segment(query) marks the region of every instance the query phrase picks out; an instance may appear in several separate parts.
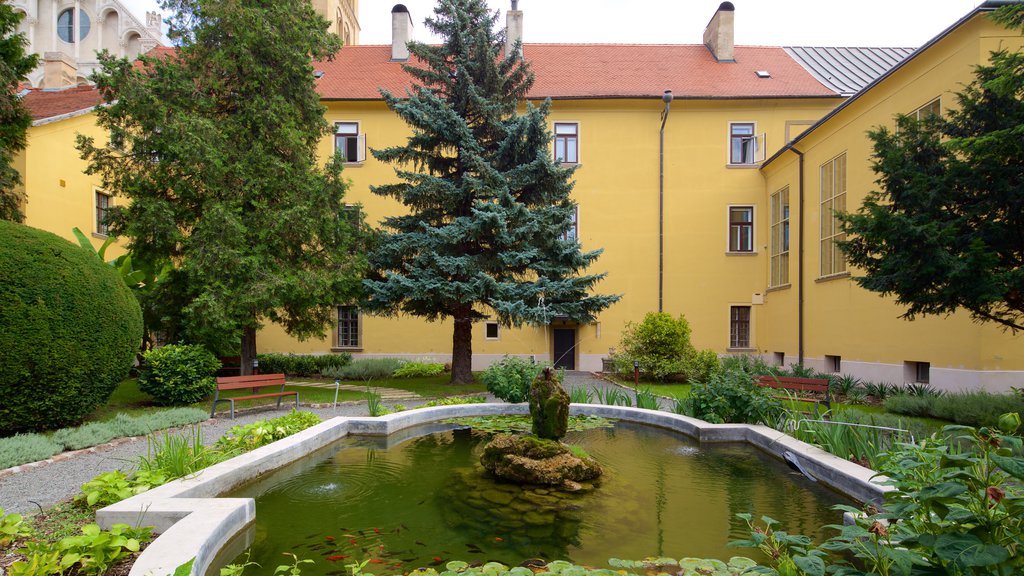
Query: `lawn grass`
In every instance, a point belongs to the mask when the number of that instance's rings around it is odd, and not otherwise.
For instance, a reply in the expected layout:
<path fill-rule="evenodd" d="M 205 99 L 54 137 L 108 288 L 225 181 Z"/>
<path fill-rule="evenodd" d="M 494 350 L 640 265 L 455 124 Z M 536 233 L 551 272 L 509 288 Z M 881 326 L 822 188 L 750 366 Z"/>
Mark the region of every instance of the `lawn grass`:
<path fill-rule="evenodd" d="M 413 392 L 425 398 L 435 398 L 462 395 L 486 393 L 486 387 L 478 381 L 471 384 L 450 384 L 450 374 L 442 374 L 441 375 L 428 377 L 375 380 L 369 382 L 355 381 L 345 381 L 341 383 L 373 388 L 390 388 Z M 302 378 L 303 381 L 333 384 L 333 379 Z"/>
<path fill-rule="evenodd" d="M 665 397 L 678 398 L 685 398 L 689 396 L 692 384 L 670 383 L 663 383 L 651 381 L 647 381 L 640 379 L 639 388 L 650 388 L 656 395 Z M 610 375 L 606 375 L 607 378 L 615 383 L 635 389 L 637 387 L 632 380 L 627 380 L 617 376 Z"/>

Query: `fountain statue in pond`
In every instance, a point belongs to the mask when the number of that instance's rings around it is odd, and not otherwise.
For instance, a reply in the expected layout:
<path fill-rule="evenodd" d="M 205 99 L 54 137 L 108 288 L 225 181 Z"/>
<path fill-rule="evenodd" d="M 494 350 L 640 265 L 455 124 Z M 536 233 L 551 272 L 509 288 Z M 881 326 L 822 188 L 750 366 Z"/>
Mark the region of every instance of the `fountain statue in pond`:
<path fill-rule="evenodd" d="M 546 368 L 542 377 L 535 380 L 530 386 L 529 401 L 533 435 L 502 434 L 495 437 L 484 449 L 481 459 L 482 466 L 497 478 L 514 483 L 558 486 L 571 491 L 581 490 L 581 484 L 598 478 L 602 474 L 601 466 L 582 450 L 565 445 L 559 441 L 567 433 L 570 400 L 568 395 L 553 376 L 552 368 Z"/>

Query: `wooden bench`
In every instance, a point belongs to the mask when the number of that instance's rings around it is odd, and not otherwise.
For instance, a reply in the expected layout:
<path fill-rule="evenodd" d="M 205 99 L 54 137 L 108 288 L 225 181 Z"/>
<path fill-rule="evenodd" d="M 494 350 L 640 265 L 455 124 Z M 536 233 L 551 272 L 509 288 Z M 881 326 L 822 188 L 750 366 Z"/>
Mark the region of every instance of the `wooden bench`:
<path fill-rule="evenodd" d="M 217 404 L 221 402 L 230 402 L 230 416 L 234 419 L 235 401 L 248 400 L 264 398 L 277 398 L 277 409 L 281 407 L 281 398 L 288 396 L 294 396 L 296 410 L 298 406 L 298 391 L 284 391 L 286 381 L 284 373 L 271 374 L 244 376 L 218 377 L 216 381 L 216 390 L 210 417 L 214 417 Z M 254 393 L 249 395 L 220 398 L 220 391 L 252 389 Z M 279 387 L 277 392 L 257 393 L 259 388 Z"/>
<path fill-rule="evenodd" d="M 756 383 L 761 386 L 790 391 L 797 393 L 795 397 L 783 396 L 776 397 L 787 401 L 793 399 L 814 404 L 814 415 L 818 417 L 818 405 L 823 404 L 828 412 L 831 408 L 831 401 L 829 381 L 825 379 L 805 378 L 784 376 L 763 375 L 756 377 Z M 810 397 L 806 394 L 821 394 L 824 398 Z"/>

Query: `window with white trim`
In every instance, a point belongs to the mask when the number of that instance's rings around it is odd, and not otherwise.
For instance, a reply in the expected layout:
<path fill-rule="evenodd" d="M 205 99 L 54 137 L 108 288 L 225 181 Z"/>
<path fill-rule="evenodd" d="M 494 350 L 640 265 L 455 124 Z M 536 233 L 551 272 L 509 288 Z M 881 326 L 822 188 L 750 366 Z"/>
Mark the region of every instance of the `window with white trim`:
<path fill-rule="evenodd" d="M 574 205 L 571 217 L 571 226 L 562 236 L 563 240 L 578 241 L 578 219 L 579 207 Z"/>
<path fill-rule="evenodd" d="M 730 306 L 730 348 L 750 348 L 751 339 L 750 338 L 750 322 L 751 306 Z"/>
<path fill-rule="evenodd" d="M 841 223 L 836 216 L 837 212 L 846 211 L 846 171 L 847 161 L 846 154 L 843 153 L 821 166 L 820 201 L 820 276 L 824 277 L 846 272 L 846 258 L 837 242 L 846 239 Z"/>
<path fill-rule="evenodd" d="M 940 98 L 937 98 L 914 111 L 912 115 L 917 121 L 922 121 L 934 116 L 935 117 L 941 116 L 941 107 Z"/>
<path fill-rule="evenodd" d="M 95 208 L 95 233 L 101 235 L 109 235 L 109 228 L 106 222 L 106 219 L 113 204 L 111 195 L 101 190 L 95 190 L 94 196 Z"/>
<path fill-rule="evenodd" d="M 357 306 L 338 306 L 337 346 L 341 348 L 360 348 L 360 318 Z"/>
<path fill-rule="evenodd" d="M 575 164 L 579 162 L 579 127 L 578 123 L 554 123 L 554 157 L 557 162 L 564 163 Z"/>
<path fill-rule="evenodd" d="M 729 243 L 728 248 L 729 252 L 753 252 L 753 214 L 754 210 L 753 206 L 729 206 Z"/>
<path fill-rule="evenodd" d="M 770 278 L 769 287 L 783 286 L 789 284 L 789 248 L 790 222 L 789 187 L 787 186 L 771 195 L 770 201 L 771 207 Z"/>
<path fill-rule="evenodd" d="M 752 122 L 729 122 L 729 165 L 750 165 L 764 161 L 766 135 L 761 133 L 760 137 L 756 132 L 756 125 Z"/>
<path fill-rule="evenodd" d="M 360 133 L 360 124 L 357 122 L 336 122 L 335 143 L 335 152 L 340 155 L 345 163 L 360 163 L 366 161 L 366 138 L 365 134 Z"/>

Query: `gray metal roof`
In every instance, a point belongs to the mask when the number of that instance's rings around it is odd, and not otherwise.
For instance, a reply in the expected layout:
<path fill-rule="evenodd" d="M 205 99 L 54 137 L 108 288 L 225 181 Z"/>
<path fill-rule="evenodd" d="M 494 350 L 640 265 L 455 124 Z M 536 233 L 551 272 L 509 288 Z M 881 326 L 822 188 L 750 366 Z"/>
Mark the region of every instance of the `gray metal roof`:
<path fill-rule="evenodd" d="M 916 48 L 856 47 L 785 47 L 784 50 L 822 83 L 829 88 L 844 96 L 852 96 L 894 67 L 913 52 Z"/>

